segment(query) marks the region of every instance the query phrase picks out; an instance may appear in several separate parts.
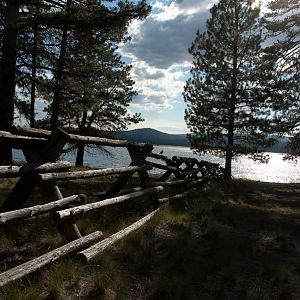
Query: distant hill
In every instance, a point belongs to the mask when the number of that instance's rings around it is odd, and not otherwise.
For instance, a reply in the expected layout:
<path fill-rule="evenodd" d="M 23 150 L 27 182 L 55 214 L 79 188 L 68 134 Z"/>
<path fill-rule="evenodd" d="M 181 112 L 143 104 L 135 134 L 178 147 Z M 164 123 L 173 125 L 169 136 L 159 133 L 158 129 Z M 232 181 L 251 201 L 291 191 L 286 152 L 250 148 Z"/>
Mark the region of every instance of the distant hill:
<path fill-rule="evenodd" d="M 157 145 L 165 145 L 180 146 L 184 146 L 189 147 L 190 143 L 187 137 L 187 134 L 170 134 L 159 131 L 154 129 L 148 128 L 143 128 L 141 129 L 137 129 L 126 131 L 121 131 L 116 134 L 117 137 L 128 140 L 132 142 L 142 142 Z M 286 146 L 287 146 L 289 139 L 286 137 L 281 137 L 275 145 L 265 150 L 268 152 L 281 153 L 287 152 Z"/>
<path fill-rule="evenodd" d="M 128 140 L 132 142 L 141 142 L 148 143 L 156 145 L 166 145 L 181 146 L 185 146 L 189 147 L 190 143 L 188 139 L 186 134 L 172 134 L 164 133 L 154 129 L 148 128 L 145 128 L 141 129 L 137 129 L 126 131 L 122 131 L 117 133 L 117 137 Z"/>

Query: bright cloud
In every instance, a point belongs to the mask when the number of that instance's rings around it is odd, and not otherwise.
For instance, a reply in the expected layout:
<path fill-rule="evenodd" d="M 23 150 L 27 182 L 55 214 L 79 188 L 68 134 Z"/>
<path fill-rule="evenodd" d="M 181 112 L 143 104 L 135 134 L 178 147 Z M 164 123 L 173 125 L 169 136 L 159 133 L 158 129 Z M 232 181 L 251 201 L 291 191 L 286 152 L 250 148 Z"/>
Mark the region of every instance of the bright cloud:
<path fill-rule="evenodd" d="M 132 38 L 130 42 L 120 46 L 120 53 L 129 60 L 133 66 L 132 76 L 136 83 L 135 87 L 139 94 L 134 100 L 131 106 L 132 110 L 147 114 L 152 111 L 160 113 L 165 110 L 172 111 L 177 104 L 181 103 L 183 112 L 184 108 L 182 93 L 185 83 L 188 77 L 192 62 L 192 56 L 187 52 L 196 35 L 197 30 L 204 31 L 206 26 L 206 21 L 210 15 L 209 10 L 218 0 L 175 0 L 171 1 L 161 0 L 153 0 L 151 4 L 152 6 L 152 12 L 146 20 L 142 21 L 134 21 L 131 25 L 129 31 Z M 178 122 L 181 127 L 185 127 L 182 113 Z M 168 125 L 164 123 L 164 128 Z"/>
<path fill-rule="evenodd" d="M 208 6 L 213 2 L 208 0 L 199 1 L 191 0 L 178 0 L 167 4 L 159 0 L 153 4 L 153 12 L 144 22 L 133 22 L 130 28 L 132 39 L 129 43 L 122 45 L 120 49 L 122 54 L 136 61 L 144 61 L 150 66 L 166 69 L 174 64 L 186 65 L 191 63 L 191 58 L 188 52 L 188 48 L 190 47 L 192 42 L 195 37 L 197 30 L 204 31 L 206 22 L 209 15 Z"/>
<path fill-rule="evenodd" d="M 178 128 L 186 128 L 183 118 L 184 107 L 182 93 L 191 67 L 192 59 L 191 55 L 188 53 L 188 49 L 195 37 L 197 30 L 203 31 L 205 28 L 206 21 L 209 16 L 209 9 L 215 1 L 207 0 L 178 0 L 170 1 L 158 0 L 152 2 L 152 13 L 145 21 L 133 21 L 129 30 L 132 37 L 130 42 L 120 46 L 120 53 L 129 60 L 133 66 L 132 71 L 132 77 L 135 82 L 135 88 L 139 94 L 133 101 L 130 107 L 131 111 L 140 112 L 145 116 L 146 123 L 141 126 L 145 126 L 150 125 L 149 114 L 159 113 L 155 117 L 151 118 L 151 127 L 158 128 L 163 127 L 159 125 L 155 126 L 152 125 L 154 119 L 158 120 L 158 116 L 168 111 L 178 115 L 178 119 L 174 115 L 174 120 L 161 120 L 160 123 L 165 128 L 169 127 L 176 128 L 176 122 Z M 174 112 L 179 106 L 182 106 L 180 114 Z"/>
<path fill-rule="evenodd" d="M 159 111 L 165 109 L 172 109 L 174 104 L 178 102 L 177 96 L 180 96 L 183 90 L 184 82 L 181 78 L 185 78 L 185 71 L 175 70 L 173 68 L 165 69 L 161 69 L 149 66 L 146 62 L 140 62 L 138 63 L 133 63 L 133 72 L 132 76 L 136 83 L 135 87 L 139 94 L 134 100 L 132 106 L 133 108 L 148 111 Z"/>

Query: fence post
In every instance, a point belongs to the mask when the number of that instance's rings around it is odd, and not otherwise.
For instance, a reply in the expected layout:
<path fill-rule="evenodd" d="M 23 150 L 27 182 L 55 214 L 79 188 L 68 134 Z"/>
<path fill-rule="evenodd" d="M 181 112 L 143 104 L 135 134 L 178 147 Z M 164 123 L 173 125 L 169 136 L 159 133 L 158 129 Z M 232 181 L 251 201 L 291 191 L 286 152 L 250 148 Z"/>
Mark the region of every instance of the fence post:
<path fill-rule="evenodd" d="M 152 151 L 153 149 L 153 145 L 147 144 L 143 146 L 135 145 L 128 145 L 127 147 L 131 160 L 130 166 L 139 166 L 143 165 L 145 160 Z M 110 198 L 116 196 L 125 186 L 134 173 L 131 172 L 120 175 L 116 182 L 108 189 L 105 195 L 105 198 Z M 146 170 L 142 171 L 138 171 L 139 176 L 141 181 L 141 186 L 146 188 L 146 182 L 150 181 L 149 176 Z M 156 196 L 150 196 L 153 206 L 156 207 L 160 204 L 159 203 Z"/>
<path fill-rule="evenodd" d="M 48 187 L 42 185 L 38 182 L 36 174 L 23 174 L 20 178 L 4 202 L 0 210 L 2 212 L 9 211 L 22 208 L 31 194 L 38 185 L 41 194 L 45 196 L 52 201 L 61 199 L 62 196 L 57 186 L 52 186 L 48 183 Z M 61 129 L 55 129 L 52 133 L 48 141 L 42 149 L 24 149 L 23 152 L 28 163 L 52 162 L 58 159 L 62 151 L 64 146 L 69 141 L 69 135 Z M 69 220 L 66 222 L 62 222 L 55 220 L 58 229 L 64 239 L 68 241 L 81 237 L 80 233 L 76 225 Z"/>

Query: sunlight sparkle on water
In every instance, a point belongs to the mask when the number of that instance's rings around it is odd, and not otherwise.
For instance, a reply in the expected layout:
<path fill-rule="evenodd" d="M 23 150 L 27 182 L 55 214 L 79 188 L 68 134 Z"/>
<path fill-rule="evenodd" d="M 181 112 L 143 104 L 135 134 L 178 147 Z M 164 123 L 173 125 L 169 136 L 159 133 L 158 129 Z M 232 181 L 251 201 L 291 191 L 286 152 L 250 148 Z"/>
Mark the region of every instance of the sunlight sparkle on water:
<path fill-rule="evenodd" d="M 246 157 L 242 157 L 236 160 L 233 164 L 233 173 L 235 177 L 244 178 L 263 181 L 268 182 L 280 182 L 284 183 L 293 182 L 300 182 L 300 169 L 297 163 L 290 161 L 283 161 L 283 154 L 277 153 L 267 153 L 271 156 L 268 164 L 262 164 L 258 162 L 254 162 Z"/>
<path fill-rule="evenodd" d="M 238 178 L 242 178 L 267 182 L 274 182 L 287 183 L 300 182 L 300 169 L 299 165 L 292 161 L 284 161 L 283 158 L 284 155 L 279 153 L 268 153 L 270 157 L 269 164 L 262 164 L 254 161 L 244 156 L 233 161 L 232 168 L 233 177 Z M 120 148 L 104 147 L 112 153 L 112 157 L 105 155 L 105 153 L 90 148 L 89 153 L 85 153 L 84 165 L 92 167 L 99 167 L 103 168 L 127 166 L 130 164 L 130 158 L 126 149 Z M 189 148 L 185 147 L 168 146 L 160 145 L 154 147 L 153 153 L 160 153 L 163 149 L 163 155 L 172 158 L 172 156 L 195 157 L 199 160 L 203 159 L 211 162 L 218 163 L 224 167 L 224 160 L 210 155 L 200 156 L 193 154 Z M 74 164 L 75 162 L 75 153 L 66 155 L 68 156 L 61 158 L 69 161 Z M 20 151 L 14 151 L 14 159 L 19 160 L 24 160 L 24 157 Z M 158 172 L 158 170 L 154 170 L 151 172 Z"/>

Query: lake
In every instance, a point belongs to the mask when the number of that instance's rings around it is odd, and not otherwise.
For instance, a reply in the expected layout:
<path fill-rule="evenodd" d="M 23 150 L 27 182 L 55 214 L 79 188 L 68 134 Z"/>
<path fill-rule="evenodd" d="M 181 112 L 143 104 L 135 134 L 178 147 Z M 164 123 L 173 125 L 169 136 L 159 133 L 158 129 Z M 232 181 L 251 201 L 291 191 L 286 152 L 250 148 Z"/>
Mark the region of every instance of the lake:
<path fill-rule="evenodd" d="M 290 161 L 284 161 L 283 158 L 284 155 L 280 153 L 268 153 L 270 157 L 269 164 L 262 164 L 254 161 L 244 156 L 240 157 L 233 161 L 232 169 L 232 173 L 235 178 L 243 178 L 268 182 L 291 183 L 296 182 L 300 182 L 300 169 L 297 163 Z M 84 165 L 92 167 L 113 167 L 128 166 L 130 162 L 130 158 L 126 149 L 120 148 L 104 147 L 110 154 L 104 152 L 93 148 L 87 150 L 85 154 Z M 159 153 L 163 149 L 163 155 L 170 157 L 175 156 L 194 157 L 199 160 L 203 159 L 212 162 L 220 163 L 220 165 L 224 166 L 224 160 L 210 155 L 201 156 L 193 154 L 191 150 L 187 147 L 167 146 L 160 145 L 162 146 L 154 146 L 153 153 Z M 75 152 L 69 153 L 62 158 L 69 161 L 74 164 L 75 160 Z M 21 151 L 14 150 L 13 155 L 15 160 L 25 160 L 21 152 Z M 158 170 L 154 170 L 151 172 L 158 172 Z"/>

